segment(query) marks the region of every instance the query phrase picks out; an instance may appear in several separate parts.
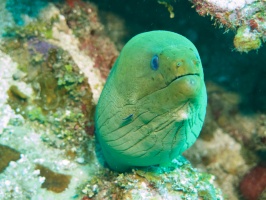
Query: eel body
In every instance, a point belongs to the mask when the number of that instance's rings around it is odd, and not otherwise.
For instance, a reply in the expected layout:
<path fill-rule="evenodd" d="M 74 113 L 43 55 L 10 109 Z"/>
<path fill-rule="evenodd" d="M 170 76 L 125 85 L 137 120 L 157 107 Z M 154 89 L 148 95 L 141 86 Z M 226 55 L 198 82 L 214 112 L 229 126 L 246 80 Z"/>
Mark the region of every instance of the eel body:
<path fill-rule="evenodd" d="M 165 31 L 152 31 L 139 34 L 134 37 L 124 46 L 111 71 L 100 97 L 96 110 L 95 121 L 96 137 L 101 147 L 105 160 L 111 169 L 121 172 L 126 171 L 134 167 L 146 166 L 169 163 L 173 159 L 177 157 L 194 143 L 200 133 L 204 120 L 206 111 L 207 97 L 202 66 L 198 52 L 195 46 L 186 38 L 176 33 Z"/>

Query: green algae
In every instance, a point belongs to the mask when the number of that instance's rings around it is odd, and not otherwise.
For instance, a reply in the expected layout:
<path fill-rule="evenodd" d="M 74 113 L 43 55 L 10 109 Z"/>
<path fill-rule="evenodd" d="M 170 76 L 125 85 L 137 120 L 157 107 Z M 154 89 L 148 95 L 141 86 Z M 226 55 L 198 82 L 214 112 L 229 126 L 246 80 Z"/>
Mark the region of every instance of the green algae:
<path fill-rule="evenodd" d="M 18 26 L 6 27 L 5 31 L 4 29 L 3 37 L 12 38 L 23 39 L 33 37 L 40 37 L 48 39 L 51 39 L 52 37 L 52 27 L 54 23 L 54 22 L 58 21 L 58 18 L 54 18 L 50 21 L 39 21 L 35 23 L 30 23 L 24 26 Z"/>
<path fill-rule="evenodd" d="M 16 86 L 12 85 L 9 90 L 10 105 L 15 110 L 20 107 L 20 113 L 25 117 L 27 117 L 31 120 L 36 120 L 42 123 L 46 122 L 45 116 L 49 111 L 53 111 L 55 113 L 54 117 L 63 115 L 56 113 L 58 108 L 62 109 L 68 106 L 70 100 L 77 107 L 78 102 L 91 105 L 91 98 L 92 98 L 89 86 L 87 83 L 87 79 L 78 71 L 77 66 L 73 67 L 69 62 L 74 62 L 67 60 L 71 58 L 64 51 L 59 49 L 53 49 L 49 54 L 48 58 L 40 63 L 40 66 L 36 65 L 34 67 L 30 65 L 25 70 L 27 74 L 27 82 L 31 84 L 35 94 L 35 96 L 30 108 L 28 108 L 29 104 L 27 101 L 28 97 L 21 91 Z M 68 121 L 77 122 L 79 119 L 87 117 L 93 114 L 86 112 L 84 115 L 81 108 L 78 113 L 74 112 L 71 112 L 63 118 Z M 54 66 L 51 70 L 50 66 Z M 91 110 L 86 108 L 86 111 Z M 23 105 L 23 108 L 20 106 Z"/>
<path fill-rule="evenodd" d="M 17 114 L 20 114 L 27 120 L 41 124 L 45 127 L 50 127 L 51 131 L 43 133 L 42 140 L 52 146 L 61 148 L 67 146 L 80 146 L 81 141 L 85 143 L 88 138 L 88 134 L 93 136 L 93 118 L 95 105 L 92 102 L 92 93 L 88 80 L 80 71 L 78 67 L 68 52 L 53 44 L 48 41 L 51 37 L 52 26 L 57 20 L 56 17 L 44 22 L 40 20 L 23 26 L 17 26 L 8 28 L 2 40 L 0 49 L 4 52 L 8 53 L 18 64 L 18 69 L 26 75 L 19 77 L 15 77 L 13 81 L 23 81 L 33 90 L 33 94 L 28 97 L 17 86 L 11 86 L 8 92 L 9 96 L 8 103 Z"/>
<path fill-rule="evenodd" d="M 35 22 L 30 23 L 24 26 L 18 26 L 6 27 L 3 34 L 3 40 L 0 46 L 0 50 L 6 53 L 12 57 L 12 59 L 18 63 L 18 67 L 21 71 L 25 72 L 29 71 L 29 65 L 32 66 L 39 65 L 44 61 L 46 55 L 42 52 L 38 52 L 32 43 L 33 40 L 45 41 L 52 38 L 52 28 L 54 23 L 58 21 L 58 17 L 55 17 L 50 20 L 46 21 L 39 20 Z"/>
<path fill-rule="evenodd" d="M 32 121 L 38 121 L 38 122 L 43 124 L 44 123 L 45 123 L 47 119 L 46 118 L 44 114 L 43 115 L 41 107 L 36 107 L 32 109 L 27 112 L 27 117 Z"/>

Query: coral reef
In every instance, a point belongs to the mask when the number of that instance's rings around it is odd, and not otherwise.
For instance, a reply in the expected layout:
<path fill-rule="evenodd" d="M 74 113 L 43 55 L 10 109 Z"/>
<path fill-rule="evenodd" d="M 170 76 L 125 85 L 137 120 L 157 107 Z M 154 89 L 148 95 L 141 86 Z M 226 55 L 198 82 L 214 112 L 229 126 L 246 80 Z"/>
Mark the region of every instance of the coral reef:
<path fill-rule="evenodd" d="M 72 146 L 70 150 L 57 148 L 56 145 L 47 145 L 50 143 L 44 140 L 43 135 L 48 135 L 52 137 L 52 141 L 59 141 L 57 137 L 53 137 L 54 132 L 50 130 L 49 124 L 38 121 L 33 122 L 26 117 L 22 118 L 21 108 L 19 103 L 15 104 L 18 105 L 14 111 L 8 103 L 9 96 L 7 92 L 12 85 L 16 85 L 17 89 L 13 89 L 13 91 L 23 97 L 22 92 L 27 95 L 28 99 L 35 97 L 30 84 L 26 84 L 23 80 L 17 79 L 13 79 L 13 75 L 18 73 L 17 64 L 13 62 L 9 56 L 0 51 L 1 79 L 0 85 L 3 90 L 0 95 L 0 114 L 1 118 L 0 122 L 1 126 L 0 138 L 1 148 L 1 167 L 6 168 L 0 174 L 0 198 L 4 200 L 9 199 L 21 199 L 38 198 L 44 194 L 49 199 L 67 199 L 71 196 L 75 196 L 75 189 L 79 182 L 88 178 L 87 174 L 88 168 L 82 167 L 84 161 L 82 159 L 84 155 L 80 148 L 75 148 L 75 143 L 70 143 Z M 47 192 L 46 189 L 42 189 L 42 185 L 45 184 L 45 174 L 40 176 L 40 170 L 35 167 L 39 165 L 49 166 L 49 169 L 57 173 L 70 175 L 76 178 L 71 178 L 70 182 L 66 180 L 63 184 L 69 182 L 67 189 L 63 190 L 55 197 L 52 192 Z M 56 184 L 55 175 L 51 181 Z M 33 103 L 28 100 L 28 103 Z"/>
<path fill-rule="evenodd" d="M 188 11 L 191 5 L 187 2 L 180 4 L 174 0 L 165 0 L 168 9 L 172 12 L 171 5 L 175 12 L 175 19 L 169 19 L 169 14 L 165 8 L 156 1 L 127 1 L 126 5 L 119 0 L 115 0 L 102 9 L 87 1 L 75 0 L 60 1 L 52 0 L 23 1 L 5 0 L 0 2 L 0 89 L 0 157 L 1 161 L 0 166 L 0 199 L 39 199 L 44 197 L 48 199 L 106 199 L 115 198 L 142 199 L 164 199 L 168 197 L 180 199 L 202 198 L 223 198 L 218 187 L 222 189 L 224 196 L 231 200 L 256 198 L 265 199 L 265 162 L 265 135 L 266 131 L 265 116 L 265 59 L 254 52 L 244 56 L 230 50 L 230 39 L 231 33 L 223 35 L 220 29 L 215 30 L 208 26 L 209 19 L 200 18 L 194 10 Z M 111 171 L 104 166 L 102 158 L 95 154 L 95 142 L 92 116 L 106 77 L 125 40 L 138 33 L 153 29 L 171 30 L 183 34 L 195 43 L 201 54 L 206 79 L 222 84 L 225 88 L 212 83 L 207 84 L 209 103 L 205 124 L 199 139 L 191 149 L 184 154 L 197 170 L 188 163 L 180 160 L 171 167 L 153 167 L 120 174 Z M 244 7 L 233 4 L 225 10 L 220 9 L 223 2 L 227 5 L 228 1 L 209 1 L 193 1 L 197 11 L 203 15 L 211 15 L 215 20 L 215 24 L 237 31 L 235 42 L 239 51 L 245 52 L 261 46 L 265 39 L 265 1 L 239 1 Z M 57 183 L 58 176 L 62 180 L 58 188 L 53 185 Z M 248 113 L 244 113 L 243 106 L 248 107 Z M 47 169 L 37 168 L 44 165 Z M 252 177 L 258 177 L 255 182 Z"/>
<path fill-rule="evenodd" d="M 11 13 L 15 22 L 19 25 L 24 25 L 25 23 L 25 18 L 29 17 L 34 18 L 36 18 L 39 14 L 39 12 L 47 6 L 49 2 L 58 2 L 61 0 L 37 0 L 33 1 L 27 0 L 6 0 L 5 8 Z"/>
<path fill-rule="evenodd" d="M 77 144 L 86 137 L 84 130 L 88 123 L 92 125 L 93 111 L 92 94 L 86 78 L 80 73 L 78 67 L 67 53 L 58 47 L 49 43 L 43 39 L 36 37 L 28 39 L 25 37 L 19 38 L 23 35 L 31 35 L 20 30 L 22 34 L 6 38 L 5 42 L 2 47 L 5 52 L 11 51 L 14 54 L 13 59 L 18 61 L 20 68 L 26 75 L 22 77 L 26 83 L 31 84 L 34 94 L 29 98 L 15 86 L 13 84 L 8 90 L 10 106 L 19 114 L 33 121 L 37 121 L 43 124 L 49 125 L 51 130 L 56 134 L 58 138 L 65 139 L 66 143 Z M 19 52 L 23 52 L 24 59 L 22 64 L 16 56 Z M 15 49 L 12 41 L 16 41 L 17 45 Z M 49 135 L 44 136 L 48 141 Z"/>
<path fill-rule="evenodd" d="M 258 197 L 265 188 L 264 182 L 262 181 L 253 182 L 250 190 L 242 189 L 250 186 L 251 178 L 252 175 L 244 177 L 245 174 L 253 173 L 256 174 L 256 169 L 260 170 L 261 163 L 265 158 L 265 146 L 263 138 L 265 137 L 264 116 L 259 113 L 246 115 L 242 114 L 239 108 L 241 100 L 237 94 L 232 92 L 227 91 L 213 83 L 207 83 L 208 95 L 208 106 L 206 119 L 202 133 L 194 146 L 184 154 L 196 167 L 204 169 L 206 172 L 214 174 L 217 178 L 217 181 L 226 196 L 230 199 L 239 199 L 239 186 L 241 189 L 241 194 L 249 199 L 249 197 L 256 194 Z"/>
<path fill-rule="evenodd" d="M 257 0 L 244 0 L 240 1 L 236 0 L 228 0 L 224 1 L 214 0 L 190 0 L 194 5 L 198 13 L 202 16 L 210 15 L 212 20 L 213 18 L 216 24 L 220 27 L 225 27 L 228 31 L 229 29 L 236 30 L 237 28 L 237 33 L 234 39 L 234 45 L 237 51 L 242 52 L 248 52 L 252 50 L 256 50 L 260 48 L 262 44 L 262 41 L 265 42 L 266 36 L 266 24 L 265 26 L 266 18 L 265 11 L 266 3 L 265 1 Z"/>
<path fill-rule="evenodd" d="M 18 158 L 13 158 L 10 153 L 1 148 L 1 155 L 6 161 L 0 175 L 0 199 L 20 199 L 37 198 L 43 194 L 49 199 L 67 199 L 75 195 L 75 188 L 89 176 L 84 171 L 91 171 L 88 166 L 83 165 L 89 161 L 93 164 L 93 157 L 94 148 L 90 144 L 94 142 L 93 137 L 93 122 L 94 106 L 92 92 L 88 79 L 80 70 L 80 66 L 86 66 L 86 71 L 91 64 L 90 59 L 86 59 L 86 64 L 79 60 L 79 67 L 74 60 L 80 52 L 77 44 L 75 48 L 67 43 L 70 39 L 64 41 L 64 46 L 67 50 L 63 50 L 56 37 L 61 34 L 58 30 L 67 27 L 65 22 L 60 16 L 59 11 L 54 5 L 50 5 L 39 14 L 39 18 L 22 26 L 14 26 L 6 27 L 1 40 L 1 49 L 0 53 L 2 88 L 0 107 L 1 111 L 1 123 L 0 143 L 10 149 L 15 149 L 18 153 Z M 89 146 L 91 151 L 86 151 Z M 72 37 L 69 31 L 68 36 Z M 71 51 L 67 48 L 71 46 Z M 49 168 L 42 167 L 49 166 Z"/>
<path fill-rule="evenodd" d="M 13 158 L 10 154 L 1 155 L 8 159 L 0 174 L 0 199 L 37 199 L 43 196 L 49 199 L 65 199 L 82 197 L 87 195 L 96 199 L 109 198 L 108 195 L 134 198 L 137 199 L 144 194 L 150 197 L 155 193 L 162 198 L 170 195 L 182 198 L 191 196 L 200 197 L 208 196 L 222 199 L 221 192 L 214 185 L 214 176 L 200 173 L 188 163 L 170 168 L 157 168 L 150 171 L 140 170 L 126 174 L 113 173 L 99 163 L 95 154 L 95 143 L 93 131 L 93 117 L 95 105 L 105 79 L 118 53 L 114 45 L 105 34 L 102 24 L 98 20 L 96 7 L 90 3 L 77 1 L 68 1 L 70 8 L 66 4 L 49 5 L 40 12 L 35 20 L 27 23 L 22 26 L 14 26 L 6 27 L 1 38 L 0 61 L 3 92 L 0 96 L 1 123 L 0 144 L 17 152 L 17 157 Z M 102 183 L 106 183 L 111 187 L 107 188 Z"/>
<path fill-rule="evenodd" d="M 94 61 L 94 68 L 96 68 L 100 71 L 102 78 L 106 79 L 113 64 L 118 55 L 118 52 L 112 41 L 102 33 L 104 33 L 104 27 L 99 21 L 97 14 L 97 8 L 91 4 L 87 4 L 79 0 L 74 6 L 74 10 L 71 8 L 66 6 L 60 7 L 61 12 L 66 16 L 66 22 L 73 31 L 74 35 L 79 39 L 80 43 L 79 48 Z"/>
<path fill-rule="evenodd" d="M 101 171 L 88 182 L 81 190 L 83 194 L 85 194 L 84 198 L 97 199 L 134 199 L 159 199 L 157 200 L 166 199 L 215 199 L 219 200 L 223 199 L 221 191 L 214 186 L 214 178 L 212 175 L 198 172 L 188 161 L 182 157 L 178 159 L 174 159 L 170 167 L 157 167 L 157 166 L 135 170 L 132 172 L 118 174 L 111 171 Z"/>

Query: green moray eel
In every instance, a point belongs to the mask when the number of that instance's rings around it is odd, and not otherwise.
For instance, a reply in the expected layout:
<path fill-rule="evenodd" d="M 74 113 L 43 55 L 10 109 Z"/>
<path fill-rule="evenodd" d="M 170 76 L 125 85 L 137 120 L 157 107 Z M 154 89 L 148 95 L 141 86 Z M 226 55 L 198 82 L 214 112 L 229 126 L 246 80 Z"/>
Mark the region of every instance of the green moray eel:
<path fill-rule="evenodd" d="M 121 172 L 126 171 L 134 167 L 138 167 L 154 165 L 164 165 L 170 162 L 191 146 L 197 138 L 201 130 L 204 120 L 206 111 L 207 97 L 202 66 L 198 52 L 194 45 L 186 38 L 178 34 L 167 31 L 152 31 L 139 34 L 131 39 L 123 48 L 111 71 L 100 97 L 96 110 L 95 120 L 96 138 L 100 145 L 105 159 L 111 169 Z"/>

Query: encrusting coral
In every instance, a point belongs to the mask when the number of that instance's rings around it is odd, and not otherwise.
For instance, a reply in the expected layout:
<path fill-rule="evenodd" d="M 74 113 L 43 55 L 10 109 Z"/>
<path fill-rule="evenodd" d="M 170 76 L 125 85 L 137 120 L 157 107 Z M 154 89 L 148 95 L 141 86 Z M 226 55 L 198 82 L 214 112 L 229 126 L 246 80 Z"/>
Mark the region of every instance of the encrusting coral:
<path fill-rule="evenodd" d="M 225 0 L 221 1 L 217 0 L 190 0 L 193 4 L 197 12 L 202 16 L 211 16 L 211 17 L 219 27 L 223 27 L 228 30 L 237 30 L 234 40 L 234 45 L 236 50 L 240 52 L 248 52 L 252 50 L 256 50 L 260 48 L 262 44 L 262 40 L 264 43 L 266 39 L 266 24 L 265 26 L 266 18 L 265 11 L 266 3 L 265 1 L 257 0 L 246 0 L 241 1 L 237 0 Z"/>

